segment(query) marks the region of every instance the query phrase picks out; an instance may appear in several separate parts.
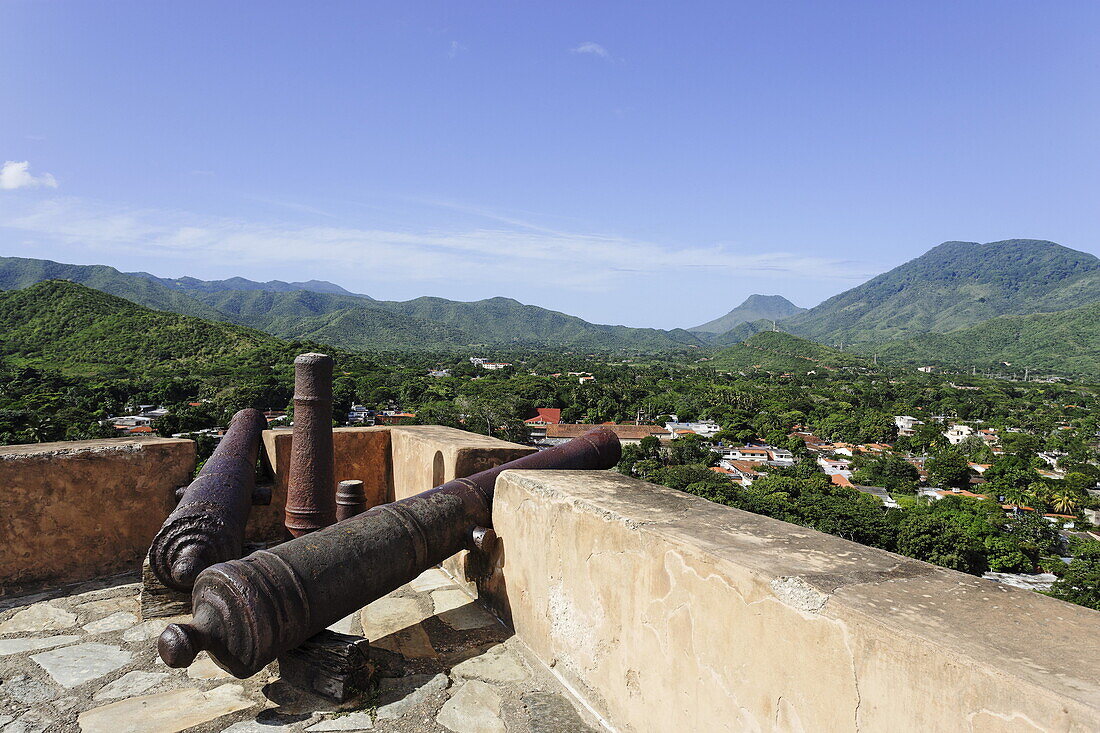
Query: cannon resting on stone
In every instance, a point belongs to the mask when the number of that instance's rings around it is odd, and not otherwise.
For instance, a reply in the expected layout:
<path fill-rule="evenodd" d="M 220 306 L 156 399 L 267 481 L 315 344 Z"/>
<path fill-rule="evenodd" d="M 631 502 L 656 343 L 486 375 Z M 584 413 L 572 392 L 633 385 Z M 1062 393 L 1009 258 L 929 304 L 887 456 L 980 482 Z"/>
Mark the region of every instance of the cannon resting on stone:
<path fill-rule="evenodd" d="M 271 662 L 345 616 L 413 580 L 424 571 L 464 549 L 481 549 L 492 536 L 492 507 L 495 482 L 500 473 L 509 469 L 608 469 L 621 458 L 618 437 L 609 429 L 596 429 L 569 442 L 448 483 L 412 497 L 376 507 L 345 520 L 271 548 L 206 568 L 197 578 L 192 595 L 194 619 L 188 624 L 169 624 L 158 641 L 159 656 L 171 667 L 187 667 L 201 650 L 207 650 L 218 665 L 241 679 L 255 674 Z"/>
<path fill-rule="evenodd" d="M 263 413 L 255 409 L 244 409 L 233 415 L 226 433 L 193 482 L 184 490 L 178 505 L 166 520 L 153 540 L 148 555 L 151 572 L 167 587 L 182 592 L 190 591 L 199 573 L 214 564 L 241 557 L 246 525 L 253 503 L 269 503 L 271 494 L 257 494 L 255 483 L 255 473 L 261 435 L 268 425 Z"/>

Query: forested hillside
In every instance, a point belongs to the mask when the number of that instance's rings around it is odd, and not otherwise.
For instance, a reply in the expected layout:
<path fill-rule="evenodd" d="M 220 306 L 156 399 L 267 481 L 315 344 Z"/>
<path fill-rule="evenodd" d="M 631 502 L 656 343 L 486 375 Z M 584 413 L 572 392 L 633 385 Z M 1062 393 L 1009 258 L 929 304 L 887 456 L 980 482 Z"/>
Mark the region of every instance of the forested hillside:
<path fill-rule="evenodd" d="M 719 351 L 710 363 L 713 368 L 741 371 L 759 371 L 802 373 L 817 369 L 870 366 L 867 359 L 812 342 L 784 332 L 763 331 L 753 335 L 744 341 Z"/>
<path fill-rule="evenodd" d="M 1100 301 L 1100 258 L 1046 241 L 1034 240 L 1011 240 L 982 244 L 970 242 L 946 242 L 915 259 L 874 278 L 784 322 L 784 329 L 824 342 L 881 341 L 931 332 L 947 332 L 999 316 L 1066 310 Z"/>
<path fill-rule="evenodd" d="M 0 293 L 0 355 L 15 363 L 79 374 L 144 373 L 155 371 L 230 369 L 288 363 L 305 345 L 289 343 L 255 330 L 146 308 L 74 282 L 51 280 L 27 288 Z"/>
<path fill-rule="evenodd" d="M 1050 374 L 1080 377 L 1100 382 L 1100 302 L 1083 307 L 1059 312 L 994 318 L 975 326 L 942 334 L 922 334 L 909 339 L 861 347 L 864 353 L 875 352 L 883 359 L 893 363 L 915 365 L 930 365 L 959 369 L 974 367 L 981 370 L 1024 372 L 1026 367 L 1033 375 Z"/>

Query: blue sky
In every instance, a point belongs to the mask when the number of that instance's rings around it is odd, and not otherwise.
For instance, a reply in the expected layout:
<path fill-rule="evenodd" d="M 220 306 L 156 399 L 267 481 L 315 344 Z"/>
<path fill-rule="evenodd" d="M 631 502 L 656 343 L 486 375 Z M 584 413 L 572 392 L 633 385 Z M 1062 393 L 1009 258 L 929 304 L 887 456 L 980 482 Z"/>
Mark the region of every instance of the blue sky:
<path fill-rule="evenodd" d="M 11 161 L 0 176 L 0 254 L 109 265 L 167 276 L 326 279 L 379 298 L 404 299 L 426 294 L 466 300 L 502 295 L 602 322 L 665 327 L 690 326 L 720 315 L 754 292 L 779 293 L 807 307 L 950 239 L 1044 238 L 1100 255 L 1100 5 L 1089 2 L 540 2 L 299 3 L 0 0 L 0 163 Z"/>

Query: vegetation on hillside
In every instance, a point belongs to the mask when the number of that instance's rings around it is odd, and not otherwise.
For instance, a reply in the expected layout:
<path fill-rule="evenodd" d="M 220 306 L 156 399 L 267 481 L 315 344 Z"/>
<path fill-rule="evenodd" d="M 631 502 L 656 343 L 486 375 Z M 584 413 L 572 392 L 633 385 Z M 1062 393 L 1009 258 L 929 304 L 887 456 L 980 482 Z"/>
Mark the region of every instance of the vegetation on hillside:
<path fill-rule="evenodd" d="M 1100 302 L 1100 259 L 1044 240 L 1009 240 L 984 244 L 969 242 L 945 242 L 919 257 L 829 299 L 806 312 L 785 320 L 784 329 L 824 342 L 882 341 L 922 333 L 951 331 L 1003 315 L 1060 311 Z"/>
<path fill-rule="evenodd" d="M 777 331 L 761 331 L 738 343 L 717 352 L 709 364 L 712 368 L 742 371 L 762 371 L 774 373 L 804 373 L 819 369 L 838 369 L 844 367 L 871 367 L 869 360 L 786 333 Z"/>
<path fill-rule="evenodd" d="M 972 367 L 984 371 L 1023 373 L 1026 367 L 1034 375 L 1050 374 L 1076 376 L 1100 382 L 1100 302 L 1079 308 L 1059 312 L 993 318 L 978 325 L 941 334 L 923 334 L 908 339 L 858 347 L 864 353 L 875 352 L 883 359 L 895 364 L 930 365 L 963 370 Z"/>

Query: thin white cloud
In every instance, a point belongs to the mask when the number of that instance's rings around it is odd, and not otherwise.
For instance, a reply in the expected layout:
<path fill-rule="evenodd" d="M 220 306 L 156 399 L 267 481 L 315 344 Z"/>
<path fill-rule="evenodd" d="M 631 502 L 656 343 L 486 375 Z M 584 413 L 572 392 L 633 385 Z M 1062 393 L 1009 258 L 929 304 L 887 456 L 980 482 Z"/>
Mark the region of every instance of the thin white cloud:
<path fill-rule="evenodd" d="M 610 59 L 611 55 L 607 49 L 600 44 L 588 40 L 569 50 L 571 53 L 582 54 L 590 54 L 605 58 Z"/>
<path fill-rule="evenodd" d="M 36 236 L 43 244 L 77 248 L 91 260 L 96 253 L 150 255 L 187 262 L 197 258 L 248 265 L 312 269 L 322 266 L 375 279 L 414 283 L 462 283 L 492 292 L 510 283 L 537 280 L 541 286 L 577 292 L 602 292 L 630 286 L 641 275 L 677 287 L 705 275 L 721 279 L 749 275 L 772 275 L 809 280 L 863 280 L 870 274 L 842 260 L 780 252 L 746 252 L 729 245 L 673 247 L 618 236 L 546 229 L 502 216 L 494 216 L 497 225 L 456 230 L 428 229 L 377 229 L 331 226 L 293 226 L 236 219 L 205 217 L 176 211 L 124 209 L 73 198 L 60 198 L 6 211 L 0 206 L 0 226 Z"/>
<path fill-rule="evenodd" d="M 448 57 L 453 59 L 463 52 L 467 50 L 467 47 L 455 40 L 451 40 L 449 48 Z"/>
<path fill-rule="evenodd" d="M 36 176 L 32 175 L 29 170 L 29 161 L 6 161 L 0 169 L 0 190 L 14 190 L 24 188 L 42 187 L 57 188 L 58 183 L 52 174 L 46 173 Z"/>

